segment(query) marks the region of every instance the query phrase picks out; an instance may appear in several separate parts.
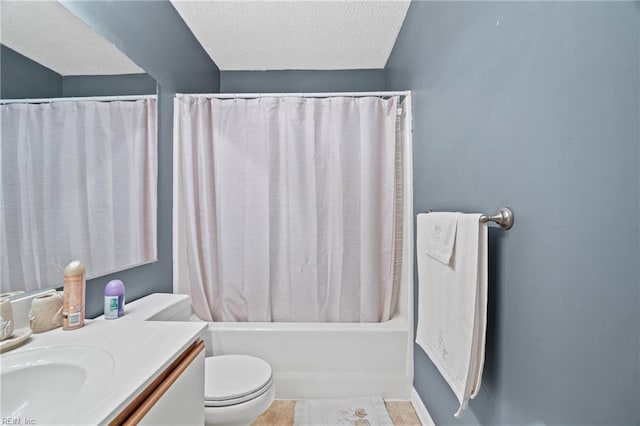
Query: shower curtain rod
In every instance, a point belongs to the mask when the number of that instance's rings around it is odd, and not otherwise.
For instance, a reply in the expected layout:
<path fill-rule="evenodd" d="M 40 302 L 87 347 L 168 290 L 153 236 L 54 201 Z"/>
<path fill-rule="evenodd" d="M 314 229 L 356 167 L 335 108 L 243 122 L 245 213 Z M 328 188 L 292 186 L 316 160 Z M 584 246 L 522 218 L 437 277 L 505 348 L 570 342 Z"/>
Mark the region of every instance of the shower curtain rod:
<path fill-rule="evenodd" d="M 206 94 L 176 94 L 177 97 L 187 96 L 198 97 L 206 97 L 222 99 L 247 98 L 276 97 L 297 97 L 316 98 L 339 97 L 357 97 L 374 96 L 378 97 L 391 96 L 406 96 L 410 94 L 410 91 L 379 91 L 377 92 L 352 92 L 306 93 L 240 93 L 234 94 L 230 93 L 220 94 L 216 93 Z"/>
<path fill-rule="evenodd" d="M 80 97 L 45 98 L 23 99 L 0 99 L 0 104 L 29 103 L 45 103 L 71 101 L 129 101 L 147 99 L 153 99 L 157 98 L 157 95 L 125 95 L 123 96 L 102 96 Z"/>

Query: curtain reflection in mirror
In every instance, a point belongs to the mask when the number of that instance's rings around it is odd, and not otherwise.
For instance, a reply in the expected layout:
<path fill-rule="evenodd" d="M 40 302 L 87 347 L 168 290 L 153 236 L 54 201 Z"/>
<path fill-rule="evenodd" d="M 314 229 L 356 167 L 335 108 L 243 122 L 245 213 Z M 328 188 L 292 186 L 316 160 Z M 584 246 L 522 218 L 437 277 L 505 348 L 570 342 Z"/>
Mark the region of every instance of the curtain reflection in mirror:
<path fill-rule="evenodd" d="M 70 260 L 79 259 L 87 266 L 87 277 L 92 278 L 156 260 L 157 116 L 155 99 L 148 98 L 131 101 L 113 101 L 107 102 L 80 100 L 34 104 L 25 103 L 2 105 L 2 138 L 0 148 L 1 179 L 0 194 L 0 274 L 1 291 L 31 290 L 61 285 L 63 268 Z"/>

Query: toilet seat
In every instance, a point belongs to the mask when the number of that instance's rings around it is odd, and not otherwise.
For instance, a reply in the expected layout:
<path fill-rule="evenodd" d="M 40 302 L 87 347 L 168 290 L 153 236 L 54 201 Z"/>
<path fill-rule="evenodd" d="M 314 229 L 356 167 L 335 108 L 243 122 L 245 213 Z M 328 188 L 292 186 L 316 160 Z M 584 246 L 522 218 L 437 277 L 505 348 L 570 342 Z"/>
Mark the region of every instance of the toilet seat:
<path fill-rule="evenodd" d="M 205 358 L 205 407 L 224 407 L 239 404 L 259 397 L 268 391 L 273 385 L 272 373 L 270 365 L 262 359 L 246 355 L 219 355 Z"/>

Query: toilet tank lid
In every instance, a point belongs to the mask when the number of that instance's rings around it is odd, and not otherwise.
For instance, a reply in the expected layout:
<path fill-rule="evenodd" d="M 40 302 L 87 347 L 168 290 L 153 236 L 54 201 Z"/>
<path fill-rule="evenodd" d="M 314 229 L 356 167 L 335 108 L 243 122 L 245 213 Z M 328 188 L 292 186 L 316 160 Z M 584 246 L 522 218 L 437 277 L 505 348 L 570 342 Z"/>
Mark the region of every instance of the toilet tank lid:
<path fill-rule="evenodd" d="M 125 316 L 119 319 L 146 321 L 151 320 L 160 321 L 168 319 L 177 312 L 190 306 L 191 302 L 189 295 L 164 293 L 154 293 L 129 303 L 125 302 Z"/>

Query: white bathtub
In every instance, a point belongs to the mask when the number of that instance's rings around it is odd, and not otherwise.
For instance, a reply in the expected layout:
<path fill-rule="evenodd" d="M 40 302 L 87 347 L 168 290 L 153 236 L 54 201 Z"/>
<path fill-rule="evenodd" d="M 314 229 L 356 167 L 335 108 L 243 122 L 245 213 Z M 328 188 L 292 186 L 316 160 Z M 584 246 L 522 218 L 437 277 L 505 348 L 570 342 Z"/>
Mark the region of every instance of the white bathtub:
<path fill-rule="evenodd" d="M 223 354 L 248 354 L 262 358 L 272 366 L 276 387 L 276 399 L 328 398 L 339 398 L 365 396 L 381 396 L 387 399 L 409 399 L 412 387 L 413 367 L 411 344 L 411 324 L 407 318 L 398 315 L 391 320 L 383 323 L 236 323 L 225 322 L 209 323 L 209 332 L 206 336 L 207 356 Z M 193 314 L 192 321 L 202 321 Z"/>
<path fill-rule="evenodd" d="M 401 289 L 398 313 L 392 320 L 381 323 L 259 323 L 237 322 L 210 322 L 203 338 L 206 343 L 207 356 L 223 354 L 249 354 L 267 360 L 273 369 L 276 386 L 276 397 L 280 399 L 325 398 L 340 398 L 366 396 L 381 396 L 387 399 L 409 399 L 411 395 L 413 372 L 412 322 L 407 304 L 411 295 Z M 126 305 L 126 319 L 144 321 L 203 321 L 192 314 L 191 299 L 186 295 L 164 294 L 152 294 Z"/>

